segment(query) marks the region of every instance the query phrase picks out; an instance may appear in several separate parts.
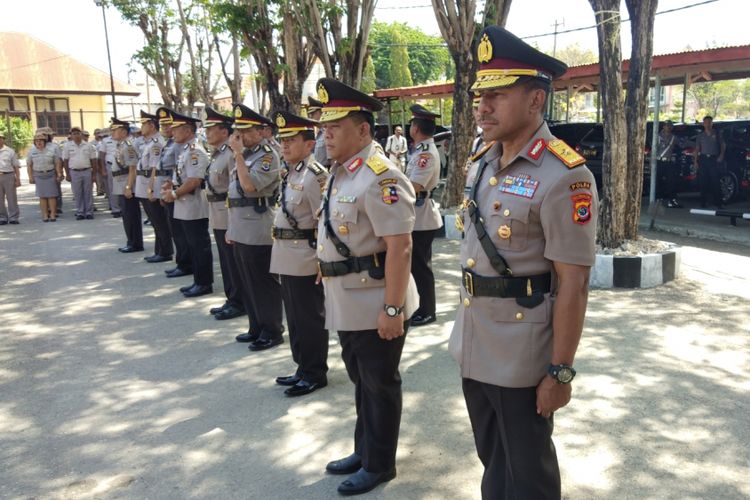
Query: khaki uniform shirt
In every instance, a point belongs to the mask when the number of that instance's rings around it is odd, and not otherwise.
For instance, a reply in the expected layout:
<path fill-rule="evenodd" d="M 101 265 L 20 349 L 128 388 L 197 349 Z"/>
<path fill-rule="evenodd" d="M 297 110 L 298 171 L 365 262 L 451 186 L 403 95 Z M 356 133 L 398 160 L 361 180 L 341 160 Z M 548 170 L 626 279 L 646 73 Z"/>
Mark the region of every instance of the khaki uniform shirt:
<path fill-rule="evenodd" d="M 412 185 L 398 167 L 391 162 L 371 143 L 345 163 L 335 165 L 332 170 L 332 185 L 329 209 L 331 226 L 340 240 L 348 246 L 353 256 L 360 257 L 372 255 L 386 250 L 386 243 L 382 237 L 412 233 L 414 227 L 415 215 L 414 205 L 415 195 Z M 324 278 L 326 317 L 326 328 L 341 331 L 358 331 L 376 329 L 378 316 L 384 305 L 385 295 L 385 279 L 372 279 L 366 271 L 340 276 Z M 325 228 L 325 212 L 320 212 L 318 228 L 318 259 L 327 262 L 346 260 L 336 249 Z M 417 308 L 419 299 L 413 278 L 410 274 L 404 309 L 404 318 L 410 318 Z"/>
<path fill-rule="evenodd" d="M 97 159 L 97 151 L 90 143 L 83 141 L 79 144 L 77 144 L 73 141 L 67 141 L 62 148 L 62 160 L 68 160 L 68 165 L 70 169 L 77 170 L 91 170 L 92 166 L 91 161 Z"/>
<path fill-rule="evenodd" d="M 156 170 L 164 170 L 173 171 L 176 167 L 180 154 L 181 150 L 179 145 L 175 143 L 173 138 L 167 138 L 161 152 L 159 159 L 159 166 Z M 172 181 L 172 174 L 168 175 L 158 175 L 155 177 L 154 190 L 156 197 L 160 196 L 161 190 L 165 182 Z"/>
<path fill-rule="evenodd" d="M 723 141 L 719 132 L 715 129 L 712 129 L 710 136 L 704 129 L 696 137 L 695 141 L 701 155 L 705 155 L 718 156 L 721 151 L 721 145 Z"/>
<path fill-rule="evenodd" d="M 15 168 L 19 168 L 20 166 L 19 160 L 15 151 L 11 148 L 5 145 L 0 149 L 0 172 L 10 173 L 11 172 L 15 172 Z"/>
<path fill-rule="evenodd" d="M 314 156 L 315 160 L 322 165 L 327 165 L 329 162 L 327 151 L 325 147 L 325 132 L 321 129 L 318 133 L 316 137 L 316 141 L 314 149 Z"/>
<path fill-rule="evenodd" d="M 288 167 L 288 174 L 282 185 L 282 198 L 288 213 L 293 217 L 297 224 L 297 229 L 317 229 L 317 212 L 321 204 L 322 196 L 322 191 L 328 179 L 328 173 L 324 167 L 315 161 L 314 156 L 310 156 L 293 167 Z M 308 276 L 317 274 L 316 246 L 311 246 L 308 239 L 291 240 L 287 239 L 274 239 L 273 244 L 270 272 L 294 276 Z M 274 223 L 275 228 L 291 229 L 292 225 L 281 208 L 276 211 Z"/>
<path fill-rule="evenodd" d="M 234 157 L 232 151 L 226 143 L 212 151 L 206 177 L 206 195 L 227 193 L 229 186 L 229 176 L 234 164 Z M 226 230 L 228 226 L 228 209 L 226 205 L 226 200 L 220 201 L 208 202 L 209 212 L 209 222 L 212 229 Z"/>
<path fill-rule="evenodd" d="M 32 170 L 35 172 L 47 172 L 55 170 L 55 160 L 61 158 L 58 154 L 59 148 L 48 142 L 43 150 L 39 150 L 36 146 L 32 146 L 27 156 L 27 162 L 32 162 Z"/>
<path fill-rule="evenodd" d="M 412 183 L 421 184 L 428 193 L 438 185 L 440 171 L 440 163 L 438 151 L 434 139 L 430 138 L 415 145 L 415 152 L 412 156 L 406 168 L 406 175 Z M 439 211 L 432 198 L 426 198 L 421 200 L 417 200 L 415 208 L 416 218 L 414 229 L 416 231 L 439 229 L 442 225 L 442 219 Z"/>
<path fill-rule="evenodd" d="M 130 140 L 125 140 L 121 141 L 114 141 L 115 147 L 114 161 L 112 167 L 112 174 L 123 171 L 127 172 L 130 167 L 136 167 L 138 163 L 138 155 L 135 147 Z M 111 194 L 116 195 L 124 195 L 125 187 L 128 183 L 128 173 L 121 175 L 113 176 L 112 181 L 113 190 Z"/>
<path fill-rule="evenodd" d="M 176 168 L 173 174 L 173 185 L 177 188 L 190 179 L 198 179 L 203 181 L 209 164 L 209 158 L 199 141 L 195 138 L 188 143 L 175 145 L 181 152 Z M 181 195 L 174 203 L 174 218 L 181 220 L 196 220 L 208 218 L 208 203 L 202 191 L 200 184 L 193 192 Z"/>
<path fill-rule="evenodd" d="M 157 133 L 150 137 L 145 139 L 141 151 L 140 159 L 137 170 L 136 184 L 134 193 L 137 198 L 148 199 L 152 197 L 158 199 L 161 193 L 157 188 L 155 181 L 152 194 L 148 192 L 151 184 L 151 175 L 154 169 L 158 168 L 161 152 L 164 145 L 164 140 L 161 135 Z"/>
<path fill-rule="evenodd" d="M 271 235 L 273 221 L 277 209 L 273 206 L 256 207 L 252 206 L 239 207 L 229 207 L 229 221 L 227 236 L 230 240 L 249 245 L 273 245 L 273 240 Z M 243 153 L 246 167 L 256 191 L 243 194 L 247 198 L 267 198 L 277 196 L 280 180 L 280 161 L 278 155 L 265 141 L 252 148 L 246 148 Z M 233 159 L 233 166 L 228 195 L 230 199 L 239 199 L 243 196 L 236 170 L 236 163 Z"/>
<path fill-rule="evenodd" d="M 114 162 L 115 153 L 116 147 L 116 142 L 111 136 L 107 136 L 99 143 L 98 148 L 98 153 L 105 153 L 105 167 L 108 175 L 111 175 L 112 170 Z"/>
<path fill-rule="evenodd" d="M 460 289 L 460 302 L 449 344 L 450 353 L 460 363 L 462 377 L 504 387 L 532 387 L 537 385 L 546 373 L 552 352 L 552 315 L 556 278 L 553 261 L 591 267 L 595 261 L 595 243 L 598 203 L 593 174 L 584 166 L 570 168 L 547 147 L 554 138 L 544 123 L 533 138 L 503 170 L 499 170 L 501 147 L 496 143 L 485 155 L 487 165 L 477 190 L 478 206 L 487 231 L 494 245 L 507 262 L 515 278 L 552 272 L 552 293 L 545 294 L 543 303 L 533 308 L 520 307 L 515 298 L 470 297 L 462 285 Z M 498 276 L 481 246 L 467 210 L 463 210 L 465 235 L 461 245 L 461 265 L 482 276 Z M 472 183 L 477 174 L 479 162 L 474 162 L 469 177 Z"/>

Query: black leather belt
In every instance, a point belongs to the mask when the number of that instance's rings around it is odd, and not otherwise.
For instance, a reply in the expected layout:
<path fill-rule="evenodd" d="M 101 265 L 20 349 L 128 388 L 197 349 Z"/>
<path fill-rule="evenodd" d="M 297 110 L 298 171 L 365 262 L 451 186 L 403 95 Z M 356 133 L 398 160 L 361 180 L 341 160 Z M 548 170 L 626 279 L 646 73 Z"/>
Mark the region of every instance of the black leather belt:
<path fill-rule="evenodd" d="M 136 171 L 138 176 L 149 177 L 151 176 L 151 171 L 149 170 L 138 170 Z"/>
<path fill-rule="evenodd" d="M 416 194 L 416 199 L 419 200 L 428 198 L 432 198 L 432 196 L 435 190 L 434 189 L 430 191 L 420 191 L 420 192 Z"/>
<path fill-rule="evenodd" d="M 115 177 L 119 176 L 126 175 L 129 173 L 129 170 L 124 170 L 120 169 L 120 170 L 112 172 L 112 176 Z"/>
<path fill-rule="evenodd" d="M 227 203 L 229 207 L 245 207 L 249 206 L 254 207 L 267 207 L 275 205 L 275 198 L 271 197 L 270 198 L 254 197 L 245 197 L 243 198 L 228 198 Z"/>
<path fill-rule="evenodd" d="M 33 170 L 34 173 L 45 173 L 52 172 L 56 169 L 51 169 L 47 170 Z"/>
<path fill-rule="evenodd" d="M 385 275 L 385 263 L 386 251 L 380 253 L 362 257 L 353 257 L 340 261 L 329 262 L 319 261 L 318 264 L 320 273 L 323 277 L 340 276 L 346 275 L 352 273 L 358 273 L 364 271 L 368 271 L 371 277 L 375 279 L 382 279 Z"/>
<path fill-rule="evenodd" d="M 206 193 L 206 198 L 208 202 L 224 202 L 227 198 L 227 193 L 225 192 L 223 193 L 218 193 L 214 194 L 210 193 Z"/>
<path fill-rule="evenodd" d="M 167 176 L 171 177 L 173 174 L 173 170 L 171 169 L 158 169 L 156 170 L 155 171 L 155 175 L 158 176 Z"/>
<path fill-rule="evenodd" d="M 463 275 L 463 287 L 470 296 L 481 296 L 507 298 L 517 298 L 530 297 L 534 294 L 542 294 L 550 292 L 551 286 L 551 273 L 522 277 L 487 277 L 475 274 L 474 272 L 462 267 Z"/>
<path fill-rule="evenodd" d="M 71 168 L 71 170 L 76 171 L 85 171 L 93 169 L 90 167 L 86 168 Z"/>
<path fill-rule="evenodd" d="M 281 240 L 315 239 L 317 236 L 317 229 L 290 229 L 273 227 L 272 232 L 273 238 Z"/>

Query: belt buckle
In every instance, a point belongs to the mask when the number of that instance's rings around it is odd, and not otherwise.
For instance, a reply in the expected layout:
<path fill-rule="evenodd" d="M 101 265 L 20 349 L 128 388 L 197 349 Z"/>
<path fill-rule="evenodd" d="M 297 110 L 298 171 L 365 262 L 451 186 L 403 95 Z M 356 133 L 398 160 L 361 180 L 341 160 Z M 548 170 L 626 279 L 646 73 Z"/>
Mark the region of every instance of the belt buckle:
<path fill-rule="evenodd" d="M 470 272 L 466 271 L 464 271 L 464 287 L 469 296 L 474 296 L 474 289 L 473 276 Z"/>

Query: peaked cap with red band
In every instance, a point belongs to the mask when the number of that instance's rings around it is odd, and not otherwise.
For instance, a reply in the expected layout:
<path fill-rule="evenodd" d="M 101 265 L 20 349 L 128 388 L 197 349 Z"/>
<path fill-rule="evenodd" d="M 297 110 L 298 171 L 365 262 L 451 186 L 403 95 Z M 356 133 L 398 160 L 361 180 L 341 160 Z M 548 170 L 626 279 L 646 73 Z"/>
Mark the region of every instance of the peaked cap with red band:
<path fill-rule="evenodd" d="M 421 119 L 425 120 L 434 121 L 442 115 L 431 112 L 431 111 L 418 104 L 415 104 L 410 107 L 410 111 L 412 112 L 412 118 L 417 119 Z"/>
<path fill-rule="evenodd" d="M 256 112 L 243 104 L 235 104 L 233 113 L 234 115 L 234 129 L 247 129 L 256 126 L 272 126 L 273 122 L 268 118 Z"/>
<path fill-rule="evenodd" d="M 477 45 L 477 59 L 479 63 L 476 80 L 470 91 L 477 92 L 488 89 L 508 87 L 529 79 L 538 79 L 547 83 L 564 74 L 567 69 L 566 64 L 537 50 L 502 27 L 496 26 L 488 26 L 483 30 Z"/>
<path fill-rule="evenodd" d="M 205 128 L 209 128 L 217 125 L 224 124 L 229 127 L 231 127 L 233 122 L 233 118 L 220 113 L 210 107 L 205 107 L 205 119 L 203 120 L 203 124 Z"/>
<path fill-rule="evenodd" d="M 328 78 L 322 78 L 317 82 L 318 99 L 322 104 L 322 115 L 320 119 L 321 123 L 329 122 L 343 119 L 351 113 L 360 111 L 372 113 L 379 111 L 383 109 L 383 105 L 379 100 L 336 80 Z"/>

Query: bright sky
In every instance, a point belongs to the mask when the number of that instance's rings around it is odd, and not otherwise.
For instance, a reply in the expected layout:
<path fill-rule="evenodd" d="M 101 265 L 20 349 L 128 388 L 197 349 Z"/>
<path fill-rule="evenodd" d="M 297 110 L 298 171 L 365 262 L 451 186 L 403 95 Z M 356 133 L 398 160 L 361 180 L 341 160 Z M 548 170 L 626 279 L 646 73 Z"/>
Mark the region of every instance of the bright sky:
<path fill-rule="evenodd" d="M 101 8 L 96 7 L 93 0 L 71 0 L 67 2 L 56 0 L 0 0 L 0 31 L 26 32 L 99 69 L 107 72 L 107 58 Z M 750 12 L 750 3 L 746 0 L 718 0 L 712 3 L 657 16 L 655 28 L 655 55 L 680 51 L 688 45 L 695 49 L 704 48 L 709 44 L 723 46 L 750 43 L 750 36 L 747 23 Z M 508 29 L 522 37 L 552 32 L 555 21 L 564 23 L 558 30 L 567 30 L 594 25 L 594 15 L 588 0 L 513 0 L 507 25 Z M 431 34 L 440 35 L 429 0 L 379 0 L 375 18 L 382 22 L 400 21 L 422 29 Z M 126 24 L 111 7 L 107 12 L 113 70 L 116 78 L 126 82 L 128 77 L 128 63 L 143 38 L 139 30 Z M 576 43 L 597 52 L 597 41 L 595 29 L 559 34 L 557 40 L 557 48 Z M 706 0 L 660 0 L 658 10 L 663 11 L 703 2 Z M 623 24 L 623 55 L 628 58 L 630 47 L 629 24 Z M 543 48 L 551 50 L 553 42 L 552 36 L 531 39 Z"/>

